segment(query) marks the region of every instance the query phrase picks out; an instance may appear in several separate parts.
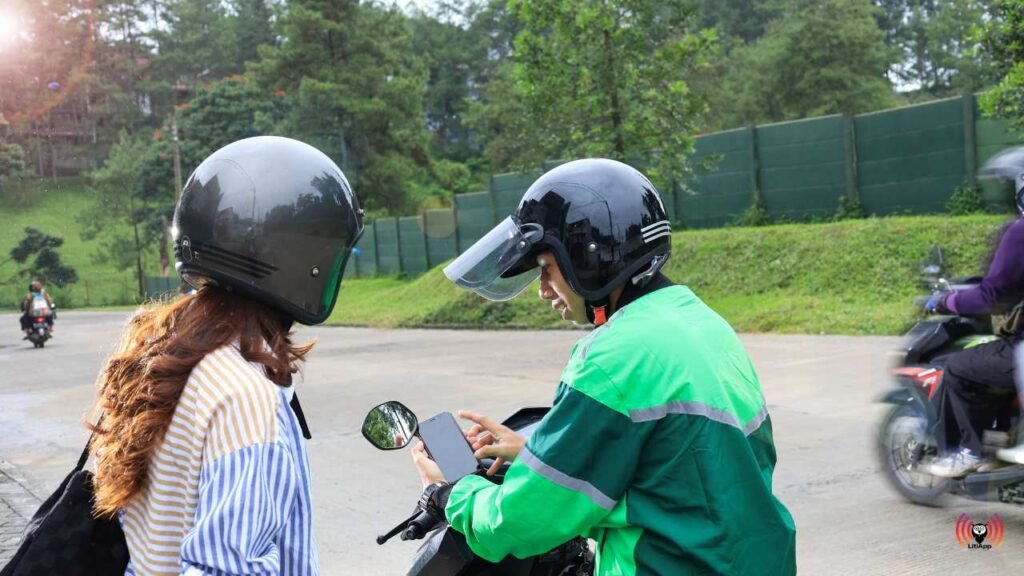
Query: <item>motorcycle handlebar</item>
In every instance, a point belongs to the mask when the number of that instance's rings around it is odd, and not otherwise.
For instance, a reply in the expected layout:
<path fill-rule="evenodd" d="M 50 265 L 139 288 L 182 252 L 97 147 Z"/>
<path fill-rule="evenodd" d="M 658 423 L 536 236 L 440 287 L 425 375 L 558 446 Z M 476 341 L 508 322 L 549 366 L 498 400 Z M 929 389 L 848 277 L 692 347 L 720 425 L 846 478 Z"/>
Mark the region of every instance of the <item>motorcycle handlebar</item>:
<path fill-rule="evenodd" d="M 422 510 L 409 524 L 400 535 L 400 539 L 404 541 L 411 540 L 417 540 L 421 539 L 432 529 L 438 524 L 438 520 L 428 512 Z"/>

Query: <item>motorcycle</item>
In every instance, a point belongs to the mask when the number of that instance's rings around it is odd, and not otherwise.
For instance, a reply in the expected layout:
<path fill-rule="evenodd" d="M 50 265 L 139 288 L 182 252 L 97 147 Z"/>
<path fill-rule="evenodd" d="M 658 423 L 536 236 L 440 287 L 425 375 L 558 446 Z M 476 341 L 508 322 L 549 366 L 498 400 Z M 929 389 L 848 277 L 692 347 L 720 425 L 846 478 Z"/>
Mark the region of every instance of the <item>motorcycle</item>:
<path fill-rule="evenodd" d="M 425 540 L 418 549 L 408 572 L 408 576 L 589 576 L 593 575 L 594 555 L 586 539 L 578 537 L 544 554 L 522 559 L 509 556 L 497 563 L 491 563 L 473 554 L 464 537 L 441 519 L 436 518 L 426 510 L 424 503 L 420 502 L 413 513 L 391 530 L 375 539 L 380 546 L 397 535 L 402 540 Z M 418 436 L 419 421 L 413 412 L 399 402 L 391 401 L 376 407 L 368 413 L 363 425 L 363 436 L 380 450 L 400 449 L 411 443 L 412 437 Z M 549 409 L 545 408 L 523 408 L 501 422 L 527 439 Z M 497 484 L 502 482 L 509 465 L 505 463 L 493 476 L 485 476 L 481 470 L 478 474 Z M 488 469 L 494 463 L 493 459 L 484 459 L 480 461 L 482 471 Z"/>
<path fill-rule="evenodd" d="M 892 406 L 880 424 L 877 437 L 878 456 L 885 477 L 903 497 L 914 503 L 931 506 L 940 506 L 945 494 L 954 494 L 974 500 L 1024 504 L 1024 466 L 1008 465 L 989 470 L 973 472 L 961 478 L 940 478 L 924 472 L 924 465 L 938 456 L 936 429 L 938 413 L 933 400 L 941 389 L 946 360 L 953 353 L 994 340 L 990 318 L 938 315 L 930 315 L 918 321 L 905 336 L 898 353 L 899 361 L 891 371 L 897 385 L 879 400 Z M 1012 445 L 1022 425 L 1019 400 L 1007 397 L 997 417 L 984 434 L 985 454 L 993 454 L 1000 448 Z M 925 267 L 925 282 L 934 290 L 965 290 L 980 283 L 980 277 L 951 282 L 942 277 L 941 264 Z"/>
<path fill-rule="evenodd" d="M 52 337 L 50 324 L 47 321 L 51 314 L 55 315 L 56 312 L 55 307 L 51 309 L 41 308 L 34 308 L 30 311 L 31 327 L 31 331 L 27 333 L 24 339 L 28 340 L 33 344 L 34 348 L 43 348 L 46 342 Z"/>

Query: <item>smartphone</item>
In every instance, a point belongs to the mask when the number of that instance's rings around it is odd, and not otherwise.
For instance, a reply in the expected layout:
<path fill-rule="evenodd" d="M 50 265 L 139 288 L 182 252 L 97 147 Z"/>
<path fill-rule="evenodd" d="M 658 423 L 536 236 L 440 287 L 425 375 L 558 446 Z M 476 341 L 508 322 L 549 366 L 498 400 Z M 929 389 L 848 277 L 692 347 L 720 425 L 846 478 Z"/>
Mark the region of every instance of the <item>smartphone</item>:
<path fill-rule="evenodd" d="M 453 415 L 449 412 L 443 412 L 419 424 L 419 433 L 431 458 L 436 462 L 447 481 L 453 483 L 465 476 L 476 472 L 480 466 L 474 455 L 472 448 L 459 427 Z"/>

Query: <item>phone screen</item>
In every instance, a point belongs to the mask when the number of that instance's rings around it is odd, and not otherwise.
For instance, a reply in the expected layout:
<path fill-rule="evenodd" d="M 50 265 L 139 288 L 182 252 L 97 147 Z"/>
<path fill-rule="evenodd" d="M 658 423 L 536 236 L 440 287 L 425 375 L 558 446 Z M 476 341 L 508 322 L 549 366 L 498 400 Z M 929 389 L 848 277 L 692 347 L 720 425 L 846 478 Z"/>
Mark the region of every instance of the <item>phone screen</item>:
<path fill-rule="evenodd" d="M 436 462 L 448 482 L 453 483 L 459 479 L 478 470 L 479 464 L 474 456 L 471 446 L 465 438 L 454 417 L 450 412 L 444 412 L 419 424 L 419 433 L 431 458 Z"/>

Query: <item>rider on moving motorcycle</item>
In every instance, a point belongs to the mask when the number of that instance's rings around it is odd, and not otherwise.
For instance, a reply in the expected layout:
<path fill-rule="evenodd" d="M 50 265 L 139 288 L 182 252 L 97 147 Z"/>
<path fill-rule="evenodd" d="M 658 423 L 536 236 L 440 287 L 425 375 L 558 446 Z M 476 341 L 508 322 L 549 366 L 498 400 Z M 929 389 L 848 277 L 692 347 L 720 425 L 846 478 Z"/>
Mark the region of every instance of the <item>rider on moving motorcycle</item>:
<path fill-rule="evenodd" d="M 479 457 L 492 456 L 514 461 L 500 486 L 472 474 L 450 486 L 418 444 L 413 455 L 424 483 L 427 507 L 464 535 L 473 553 L 494 563 L 509 554 L 521 558 L 541 554 L 582 534 L 597 541 L 597 574 L 682 574 L 784 576 L 795 574 L 795 528 L 791 515 L 771 491 L 771 478 L 776 459 L 771 422 L 754 368 L 733 329 L 687 287 L 676 285 L 659 272 L 671 250 L 671 226 L 656 188 L 639 171 L 616 161 L 591 159 L 567 163 L 546 173 L 527 190 L 517 210 L 444 270 L 449 279 L 492 300 L 510 300 L 540 276 L 540 296 L 566 319 L 597 326 L 577 343 L 561 376 L 553 407 L 525 443 L 513 432 L 479 415 L 459 414 L 478 423 L 469 430 Z"/>
<path fill-rule="evenodd" d="M 940 394 L 936 396 L 939 413 L 936 435 L 943 455 L 925 468 L 930 474 L 943 477 L 959 477 L 989 465 L 983 455 L 982 432 L 990 427 L 1000 409 L 1014 395 L 1014 348 L 1021 339 L 1024 324 L 1021 320 L 1021 306 L 1024 301 L 1024 218 L 1018 218 L 1003 231 L 987 272 L 979 287 L 958 292 L 940 293 L 931 297 L 925 307 L 926 312 L 963 315 L 985 315 L 1013 310 L 999 332 L 1000 338 L 992 342 L 966 349 L 950 356 L 946 365 Z M 1007 181 L 1012 184 L 1018 212 L 1024 217 L 1024 146 L 1003 152 L 991 159 L 981 171 L 982 177 Z M 1001 451 L 999 455 L 1002 459 L 1024 463 L 1024 446 Z"/>
<path fill-rule="evenodd" d="M 44 318 L 52 334 L 55 315 L 53 310 L 54 306 L 53 301 L 49 294 L 45 291 L 40 280 L 36 279 L 30 283 L 28 292 L 21 302 L 20 308 L 23 313 L 20 319 L 21 330 L 27 333 L 32 331 L 32 315 L 37 311 L 43 311 Z"/>

